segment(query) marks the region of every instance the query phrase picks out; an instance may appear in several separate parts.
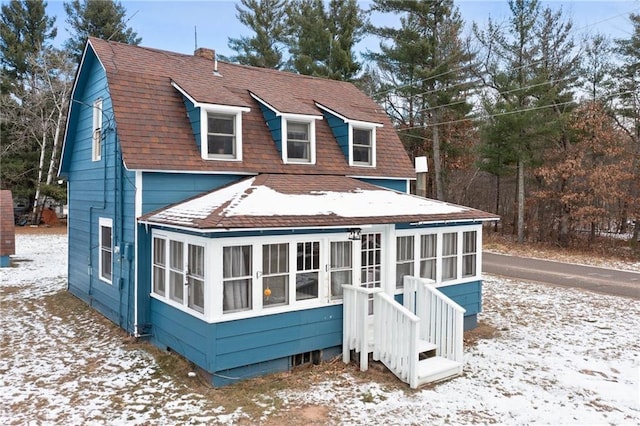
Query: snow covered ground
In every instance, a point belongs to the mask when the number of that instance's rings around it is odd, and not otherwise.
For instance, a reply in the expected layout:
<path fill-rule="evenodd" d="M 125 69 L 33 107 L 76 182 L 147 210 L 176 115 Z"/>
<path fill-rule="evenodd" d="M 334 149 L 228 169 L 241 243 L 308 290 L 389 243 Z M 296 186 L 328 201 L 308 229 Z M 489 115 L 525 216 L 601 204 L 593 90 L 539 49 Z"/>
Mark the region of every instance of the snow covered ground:
<path fill-rule="evenodd" d="M 62 235 L 17 235 L 15 267 L 0 269 L 1 306 L 0 391 L 3 401 L 0 411 L 0 423 L 7 425 L 38 424 L 92 425 L 111 424 L 277 424 L 284 418 L 288 424 L 445 424 L 493 423 L 504 424 L 640 424 L 640 301 L 594 294 L 581 291 L 487 277 L 484 289 L 484 310 L 480 320 L 500 330 L 498 335 L 465 348 L 464 376 L 415 392 L 403 385 L 365 379 L 337 363 L 338 375 L 319 375 L 308 387 L 285 390 L 273 388 L 255 402 L 264 409 L 258 417 L 192 389 L 163 370 L 143 345 L 127 342 L 117 328 L 89 309 L 81 309 L 64 294 L 66 270 L 66 237 Z M 321 417 L 302 417 L 306 407 Z"/>

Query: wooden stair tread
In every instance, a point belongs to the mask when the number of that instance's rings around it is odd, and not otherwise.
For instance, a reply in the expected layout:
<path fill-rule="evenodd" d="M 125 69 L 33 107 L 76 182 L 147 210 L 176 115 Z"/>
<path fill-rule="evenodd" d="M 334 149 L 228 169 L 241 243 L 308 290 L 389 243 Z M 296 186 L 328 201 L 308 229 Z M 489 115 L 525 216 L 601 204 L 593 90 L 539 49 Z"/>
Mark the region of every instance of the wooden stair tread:
<path fill-rule="evenodd" d="M 461 374 L 462 370 L 462 363 L 454 361 L 438 356 L 422 360 L 418 362 L 418 379 L 420 384 L 424 384 L 442 380 Z"/>
<path fill-rule="evenodd" d="M 418 346 L 418 353 L 421 353 L 436 350 L 437 346 L 434 344 L 426 340 L 420 339 L 418 339 L 417 348 Z"/>

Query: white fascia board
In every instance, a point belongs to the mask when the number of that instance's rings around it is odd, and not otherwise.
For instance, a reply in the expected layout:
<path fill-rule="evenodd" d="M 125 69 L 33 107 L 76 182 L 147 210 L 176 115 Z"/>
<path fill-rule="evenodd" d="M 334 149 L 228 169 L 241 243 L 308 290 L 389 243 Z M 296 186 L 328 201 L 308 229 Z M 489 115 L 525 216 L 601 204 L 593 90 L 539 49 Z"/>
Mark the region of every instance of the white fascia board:
<path fill-rule="evenodd" d="M 208 233 L 220 233 L 243 232 L 260 232 L 264 231 L 268 232 L 275 231 L 287 231 L 310 230 L 334 230 L 353 228 L 367 229 L 372 227 L 375 225 L 364 225 L 360 224 L 331 226 L 318 226 L 296 227 L 259 228 L 195 228 L 182 226 L 178 226 L 167 224 L 150 221 L 138 221 L 138 224 L 167 228 L 180 231 L 194 232 L 203 234 Z"/>
<path fill-rule="evenodd" d="M 249 92 L 250 96 L 254 98 L 258 102 L 266 107 L 276 114 L 276 116 L 280 116 L 282 114 L 277 109 L 261 98 L 252 92 Z"/>
<path fill-rule="evenodd" d="M 250 95 L 260 103 L 275 113 L 276 115 L 288 120 L 310 121 L 313 120 L 322 120 L 324 117 L 321 115 L 312 115 L 306 114 L 290 113 L 282 112 L 278 110 L 273 106 L 255 94 L 250 91 Z"/>
<path fill-rule="evenodd" d="M 148 173 L 174 173 L 206 175 L 227 175 L 250 176 L 256 176 L 260 173 L 250 172 L 228 171 L 209 171 L 203 170 L 199 171 L 185 170 L 177 170 L 155 169 L 128 169 L 125 164 L 125 168 L 130 171 Z"/>
<path fill-rule="evenodd" d="M 495 218 L 470 218 L 468 219 L 442 220 L 429 221 L 425 221 L 415 222 L 409 223 L 409 225 L 414 226 L 430 225 L 435 224 L 440 224 L 444 225 L 460 223 L 477 223 L 490 222 L 500 220 Z"/>
<path fill-rule="evenodd" d="M 205 103 L 197 101 L 191 96 L 174 81 L 171 81 L 171 85 L 175 88 L 192 103 L 193 103 L 195 108 L 200 108 L 211 111 L 211 110 L 215 111 L 235 113 L 242 112 L 249 112 L 251 109 L 248 107 L 220 104 Z"/>
<path fill-rule="evenodd" d="M 350 119 L 335 111 L 315 101 L 315 105 L 319 108 L 333 115 L 342 120 L 347 124 L 350 124 L 357 127 L 363 127 L 372 128 L 383 127 L 382 123 L 367 122 L 363 121 Z"/>

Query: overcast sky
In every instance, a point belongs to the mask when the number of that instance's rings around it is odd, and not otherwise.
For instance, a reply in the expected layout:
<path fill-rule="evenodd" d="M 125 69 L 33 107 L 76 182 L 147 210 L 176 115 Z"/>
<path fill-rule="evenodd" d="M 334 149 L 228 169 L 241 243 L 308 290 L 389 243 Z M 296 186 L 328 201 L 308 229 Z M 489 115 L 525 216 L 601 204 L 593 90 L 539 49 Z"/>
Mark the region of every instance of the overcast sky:
<path fill-rule="evenodd" d="M 193 53 L 195 45 L 195 34 L 197 28 L 197 46 L 215 49 L 218 53 L 228 56 L 234 53 L 228 47 L 228 37 L 250 36 L 252 33 L 237 20 L 233 1 L 214 0 L 200 1 L 175 1 L 151 0 L 133 1 L 121 0 L 128 13 L 129 20 L 128 25 L 134 29 L 142 39 L 141 45 L 161 49 L 183 53 Z M 633 30 L 628 18 L 630 13 L 640 14 L 640 0 L 612 0 L 608 1 L 568 0 L 566 1 L 542 1 L 543 7 L 548 5 L 554 9 L 562 7 L 566 15 L 573 19 L 575 28 L 581 33 L 588 32 L 600 32 L 612 38 L 628 38 Z M 496 1 L 480 0 L 456 0 L 456 4 L 459 8 L 468 30 L 474 21 L 482 27 L 489 17 L 499 23 L 509 17 L 507 0 Z M 47 11 L 48 15 L 57 17 L 58 36 L 54 44 L 61 45 L 69 36 L 66 27 L 63 2 L 59 0 L 48 0 Z M 397 26 L 399 22 L 397 15 L 378 15 L 371 17 L 372 23 Z M 376 50 L 379 41 L 371 37 L 362 41 L 355 49 L 359 52 L 367 49 Z M 364 9 L 368 9 L 371 3 L 363 0 L 360 5 Z"/>

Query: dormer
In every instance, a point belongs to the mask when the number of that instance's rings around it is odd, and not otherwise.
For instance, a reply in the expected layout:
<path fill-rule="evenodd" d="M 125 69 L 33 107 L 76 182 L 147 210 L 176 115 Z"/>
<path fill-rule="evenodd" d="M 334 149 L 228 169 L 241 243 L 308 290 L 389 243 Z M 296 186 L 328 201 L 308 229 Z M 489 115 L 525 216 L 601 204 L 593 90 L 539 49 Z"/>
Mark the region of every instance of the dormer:
<path fill-rule="evenodd" d="M 248 107 L 199 102 L 191 96 L 179 85 L 173 80 L 172 85 L 182 94 L 188 117 L 192 125 L 196 139 L 196 143 L 200 151 L 202 159 L 207 160 L 242 161 L 242 114 L 251 111 Z"/>
<path fill-rule="evenodd" d="M 264 118 L 284 164 L 316 164 L 316 120 L 322 120 L 322 115 L 303 114 L 282 112 L 266 101 L 252 92 L 251 95 L 259 104 L 263 114 Z"/>
<path fill-rule="evenodd" d="M 349 166 L 366 167 L 376 167 L 376 129 L 383 124 L 351 119 L 321 104 L 316 102 L 316 106 L 322 110 L 327 121 L 339 145 L 348 161 Z"/>

